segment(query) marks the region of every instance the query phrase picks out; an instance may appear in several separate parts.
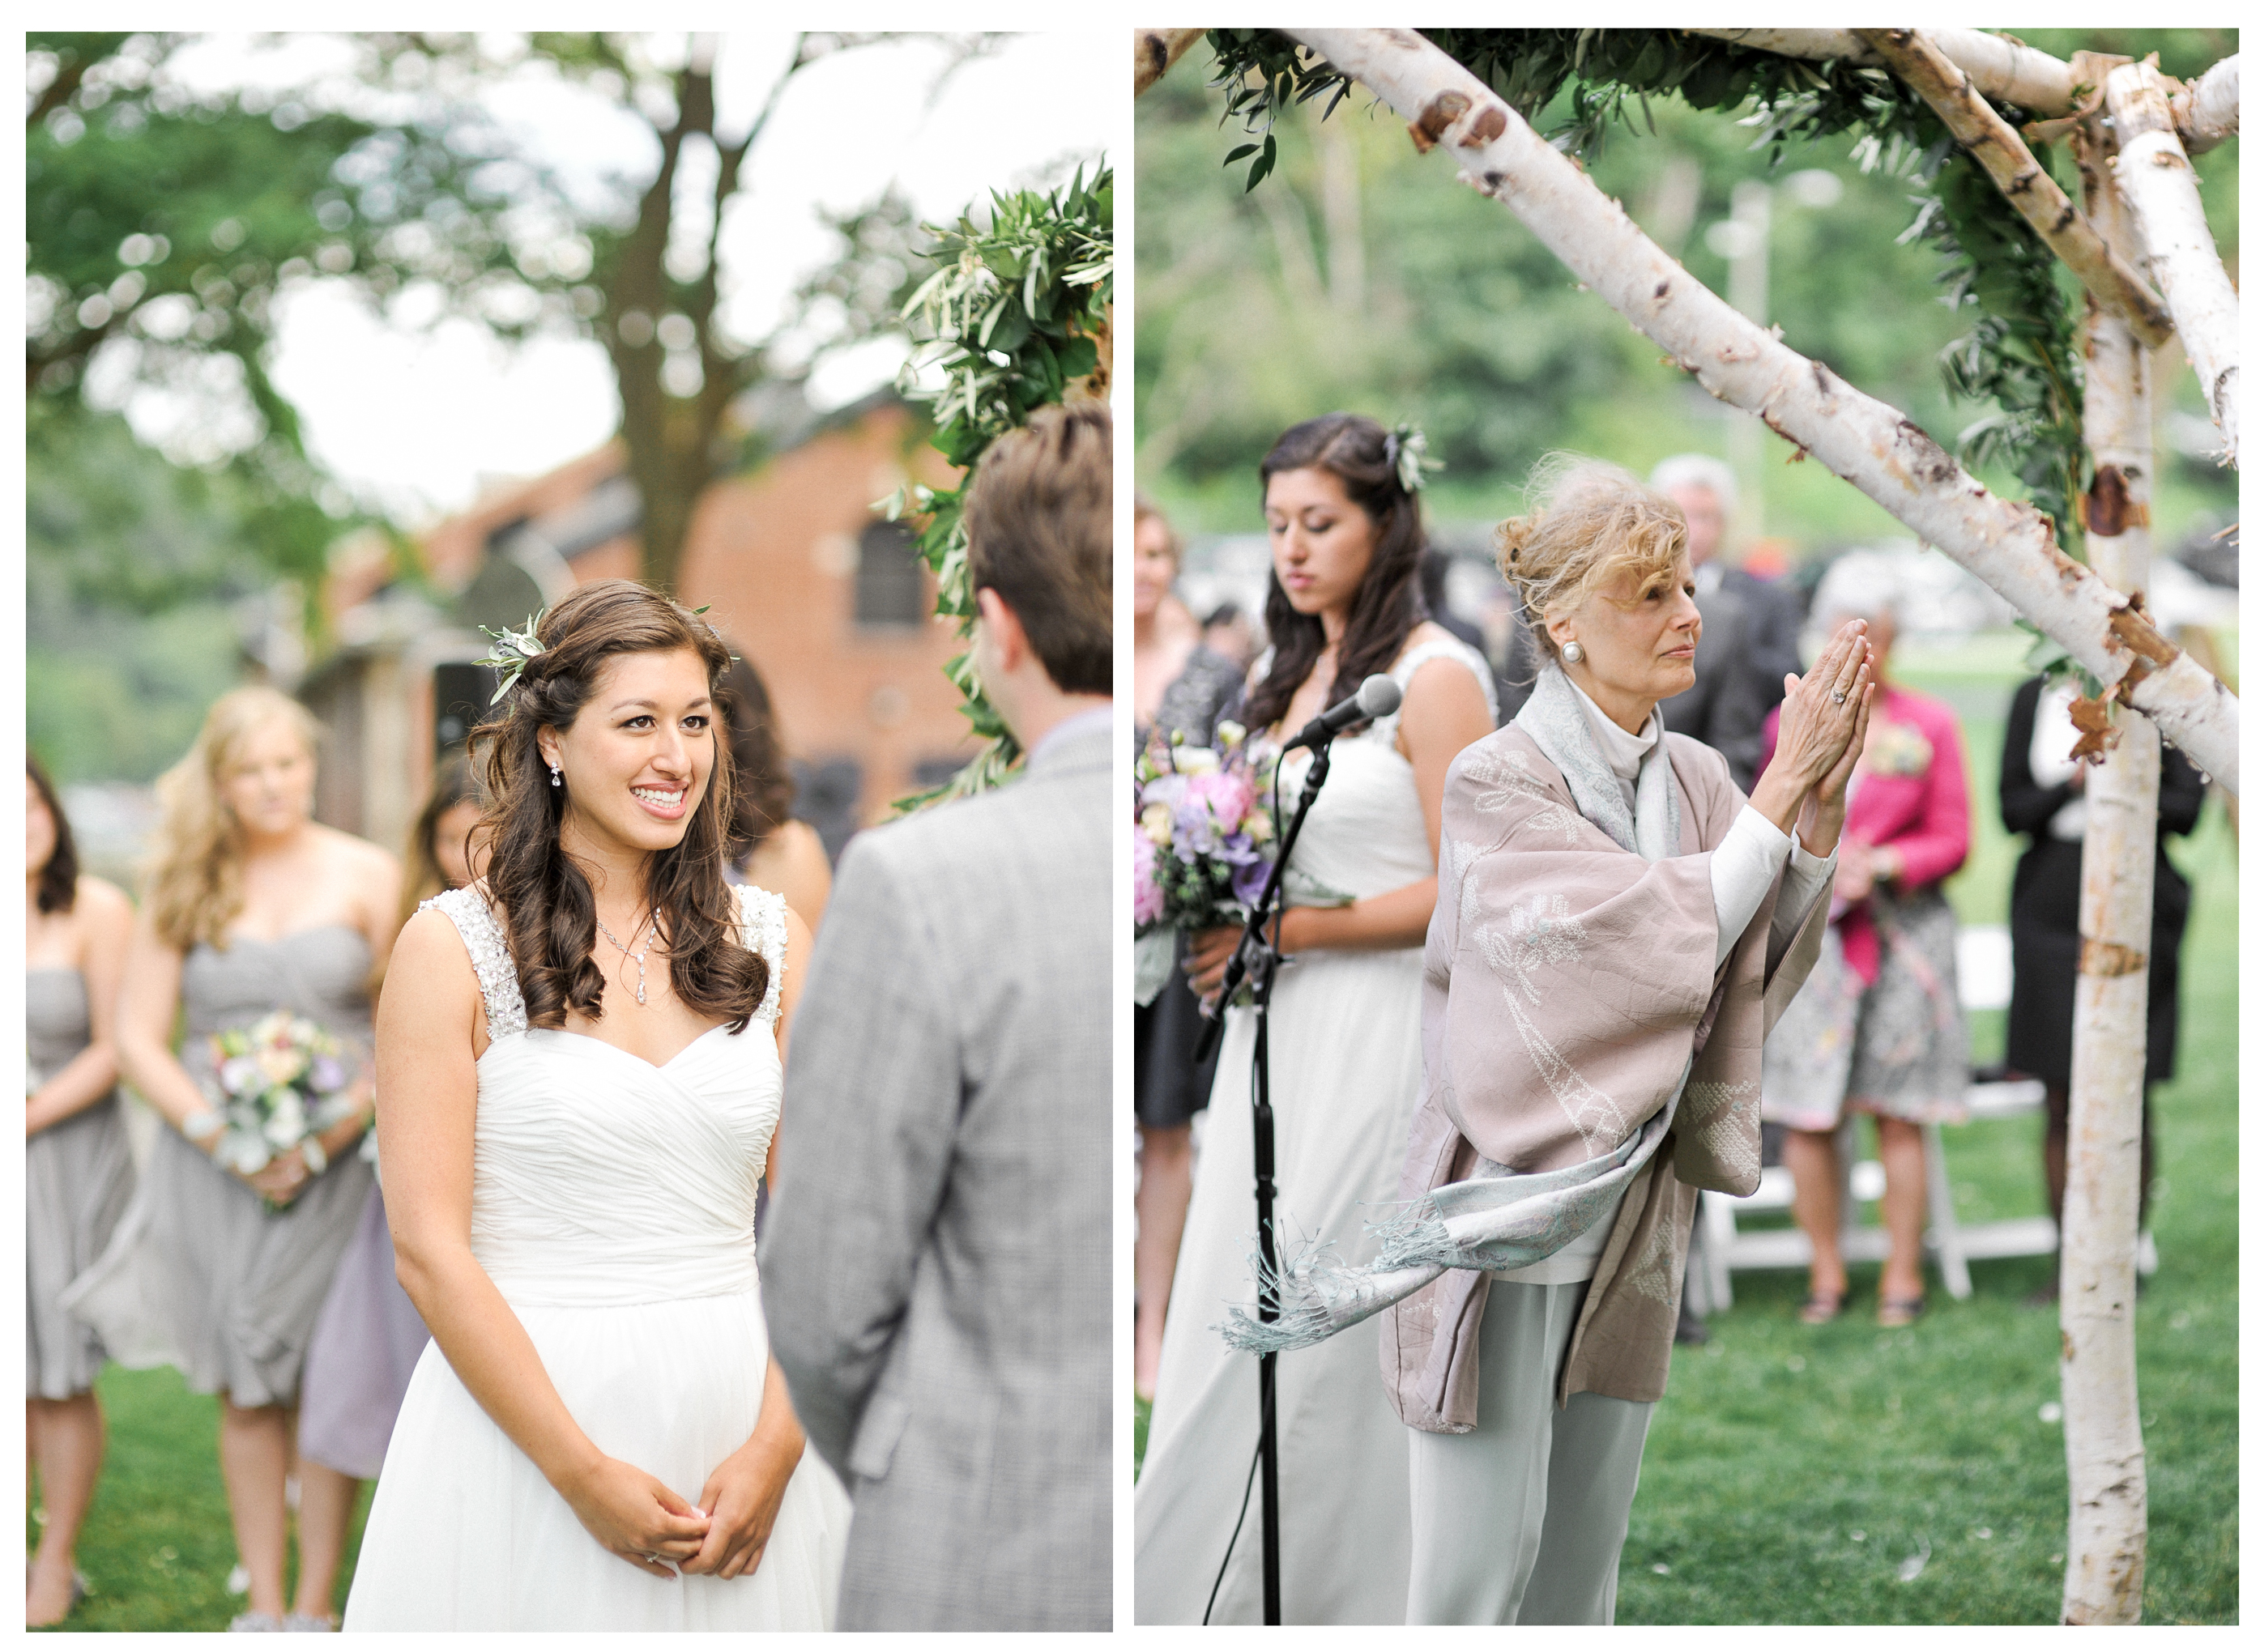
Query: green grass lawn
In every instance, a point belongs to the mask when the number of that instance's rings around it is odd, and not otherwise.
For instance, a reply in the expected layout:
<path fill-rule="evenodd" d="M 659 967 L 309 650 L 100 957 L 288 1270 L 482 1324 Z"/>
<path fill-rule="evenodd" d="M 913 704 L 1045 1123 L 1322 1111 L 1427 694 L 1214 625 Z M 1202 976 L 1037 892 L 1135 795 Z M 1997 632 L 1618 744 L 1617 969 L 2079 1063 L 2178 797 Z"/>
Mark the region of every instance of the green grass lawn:
<path fill-rule="evenodd" d="M 60 1627 L 74 1630 L 222 1631 L 247 1602 L 225 1589 L 236 1556 L 218 1461 L 218 1402 L 215 1397 L 191 1394 L 172 1368 L 136 1372 L 112 1366 L 97 1385 L 110 1434 L 104 1472 L 78 1546 L 78 1563 L 89 1584 L 89 1597 Z M 349 1587 L 370 1497 L 366 1485 L 354 1518 L 335 1599 L 340 1610 Z M 37 1542 L 39 1513 L 34 1510 L 28 1542 Z"/>
<path fill-rule="evenodd" d="M 2058 1396 L 2056 1313 L 2020 1306 L 2048 1273 L 2044 1257 L 1972 1264 L 1974 1297 L 1956 1304 L 1933 1278 L 1930 1314 L 1914 1328 L 1885 1334 L 1872 1324 L 1877 1267 L 1853 1268 L 1854 1307 L 1826 1328 L 1797 1323 L 1801 1274 L 1738 1274 L 1734 1308 L 1713 1317 L 1707 1347 L 1676 1349 L 1671 1382 L 1649 1435 L 1622 1570 L 1619 1621 L 1629 1623 L 2048 1623 L 2059 1611 L 2068 1498 L 2062 1427 L 2041 1414 Z M 2145 1621 L 2230 1624 L 2237 1620 L 2237 867 L 2225 820 L 2212 811 L 2182 858 L 2199 892 L 2185 949 L 2181 1072 L 2155 1099 L 2160 1164 L 2152 1219 L 2162 1264 L 2137 1305 L 2138 1364 L 2150 1500 Z M 1947 1131 L 1959 1214 L 1974 1221 L 2042 1211 L 2035 1118 Z"/>
<path fill-rule="evenodd" d="M 2042 1414 L 2059 1396 L 2056 1314 L 2021 1305 L 2051 1266 L 2038 1257 L 1972 1264 L 1974 1296 L 1957 1304 L 1933 1275 L 1929 1314 L 1913 1328 L 1885 1333 L 1873 1324 L 1877 1267 L 1854 1266 L 1852 1308 L 1825 1328 L 1798 1323 L 1803 1273 L 1738 1273 L 1734 1308 L 1713 1316 L 1708 1345 L 1676 1349 L 1669 1393 L 1656 1411 L 1622 1563 L 1618 1621 L 1628 1624 L 2054 1623 L 2060 1612 L 2068 1496 L 2062 1426 Z M 2149 1623 L 2233 1623 L 2238 1620 L 2237 1296 L 2237 858 L 2225 815 L 2211 802 L 2196 834 L 2170 851 L 2196 887 L 2184 957 L 2179 1074 L 2154 1100 L 2159 1164 L 2151 1221 L 2162 1262 L 2137 1304 L 2138 1364 L 2150 1509 L 2144 1617 Z M 1971 858 L 1948 891 L 1964 922 L 2003 923 L 2018 841 L 2002 832 L 1997 812 L 1999 741 L 2021 645 L 1982 637 L 1956 652 L 1900 660 L 1902 680 L 1955 704 L 1968 743 L 1976 830 Z M 1970 1223 L 2044 1213 L 2036 1115 L 1947 1130 L 1957 1214 Z M 1998 1010 L 1972 1016 L 1973 1059 L 2000 1058 L 2005 1017 Z"/>

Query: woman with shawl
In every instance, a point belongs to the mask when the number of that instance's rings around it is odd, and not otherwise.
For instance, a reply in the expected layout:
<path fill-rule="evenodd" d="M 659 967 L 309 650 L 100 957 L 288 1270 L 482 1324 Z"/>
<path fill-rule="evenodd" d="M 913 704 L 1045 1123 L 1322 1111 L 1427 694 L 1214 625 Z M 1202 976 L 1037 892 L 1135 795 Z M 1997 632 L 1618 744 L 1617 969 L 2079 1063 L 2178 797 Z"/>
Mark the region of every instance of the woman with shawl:
<path fill-rule="evenodd" d="M 1423 1097 L 1412 1124 L 1400 1217 L 1382 1228 L 1380 1257 L 1355 1271 L 1315 1256 L 1289 1269 L 1279 1321 L 1268 1326 L 1236 1311 L 1229 1337 L 1244 1347 L 1300 1345 L 1379 1313 L 1384 1385 L 1412 1436 L 1411 1623 L 1606 1623 L 1613 1619 L 1616 1574 L 1649 1414 L 1664 1385 L 1697 1188 L 1749 1193 L 1759 1176 L 1758 1072 L 1764 1032 L 1817 955 L 1849 773 L 1872 693 L 1863 626 L 1844 626 L 1803 680 L 1789 678 L 1778 755 L 1754 796 L 1745 801 L 1718 752 L 1663 730 L 1656 703 L 1689 687 L 1699 625 L 1680 512 L 1613 466 L 1556 463 L 1540 481 L 1543 506 L 1499 530 L 1502 571 L 1515 586 L 1546 663 L 1516 721 L 1460 754 L 1447 780 L 1437 905 L 1426 950 Z"/>

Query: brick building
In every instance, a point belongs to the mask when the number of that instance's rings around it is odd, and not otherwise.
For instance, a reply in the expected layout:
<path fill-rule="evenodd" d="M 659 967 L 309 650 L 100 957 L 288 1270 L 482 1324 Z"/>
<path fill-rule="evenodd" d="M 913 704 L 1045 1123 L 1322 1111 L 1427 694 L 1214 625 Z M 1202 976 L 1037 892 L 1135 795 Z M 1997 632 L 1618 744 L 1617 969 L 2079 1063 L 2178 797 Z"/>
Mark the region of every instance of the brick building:
<path fill-rule="evenodd" d="M 926 442 L 923 421 L 889 391 L 817 418 L 795 402 L 774 407 L 761 423 L 774 445 L 756 468 L 712 485 L 696 511 L 682 565 L 679 596 L 690 606 L 712 605 L 709 616 L 764 677 L 802 788 L 798 812 L 818 827 L 833 852 L 855 828 L 885 817 L 893 800 L 952 773 L 973 751 L 942 665 L 959 650 L 954 630 L 932 619 L 933 587 L 903 528 L 880 520 L 869 507 L 909 480 L 945 486 L 952 472 Z M 640 500 L 617 441 L 538 478 L 497 489 L 424 536 L 419 549 L 446 610 L 391 581 L 391 559 L 376 545 L 340 547 L 323 595 L 340 646 L 309 674 L 299 692 L 332 730 L 318 807 L 322 818 L 391 846 L 400 844 L 425 792 L 438 750 L 461 736 L 464 715 L 487 697 L 463 664 L 488 652 L 477 625 L 516 624 L 581 581 L 637 574 Z"/>

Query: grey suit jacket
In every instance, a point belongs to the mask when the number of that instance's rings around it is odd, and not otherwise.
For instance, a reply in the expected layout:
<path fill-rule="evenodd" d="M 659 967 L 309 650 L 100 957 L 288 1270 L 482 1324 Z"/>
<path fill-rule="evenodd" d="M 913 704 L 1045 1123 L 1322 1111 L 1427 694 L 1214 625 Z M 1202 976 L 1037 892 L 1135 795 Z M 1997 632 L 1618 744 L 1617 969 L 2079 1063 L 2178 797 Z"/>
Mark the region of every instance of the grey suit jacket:
<path fill-rule="evenodd" d="M 1119 802 L 1104 731 L 1066 738 L 1003 788 L 859 835 L 846 851 L 791 1029 L 776 1193 L 762 1271 L 771 1340 L 811 1442 L 846 1479 L 855 1504 L 837 1624 L 843 1629 L 1105 1629 L 1111 1626 L 1111 832 Z"/>
<path fill-rule="evenodd" d="M 1694 661 L 1697 678 L 1693 687 L 1659 703 L 1667 730 L 1687 736 L 1721 752 L 1735 782 L 1746 794 L 1751 789 L 1763 748 L 1763 723 L 1768 709 L 1758 673 L 1750 660 L 1751 613 L 1744 598 L 1722 586 L 1696 599 L 1704 623 Z"/>

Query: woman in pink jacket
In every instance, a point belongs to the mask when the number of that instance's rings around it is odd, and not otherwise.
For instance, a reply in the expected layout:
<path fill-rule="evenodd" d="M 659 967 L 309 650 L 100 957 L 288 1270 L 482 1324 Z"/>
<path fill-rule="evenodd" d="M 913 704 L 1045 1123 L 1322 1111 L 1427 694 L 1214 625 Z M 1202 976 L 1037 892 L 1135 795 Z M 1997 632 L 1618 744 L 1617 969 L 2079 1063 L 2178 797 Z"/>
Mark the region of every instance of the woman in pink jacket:
<path fill-rule="evenodd" d="M 1881 690 L 1851 786 L 1834 885 L 1831 924 L 1819 963 L 1765 1043 L 1762 1115 L 1789 1129 L 1784 1155 L 1795 1180 L 1795 1216 L 1813 1246 L 1809 1294 L 1799 1317 L 1816 1325 L 1836 1317 L 1845 1304 L 1848 1281 L 1839 1244 L 1841 1178 L 1834 1136 L 1846 1109 L 1873 1114 L 1886 1181 L 1882 1211 L 1890 1245 L 1879 1286 L 1878 1324 L 1904 1327 L 1923 1312 L 1924 1122 L 1960 1117 L 1968 1080 L 1968 1040 L 1956 984 L 1956 922 L 1942 884 L 1967 858 L 1971 834 L 1963 742 L 1950 709 L 1892 682 L 1888 666 L 1896 629 L 1888 581 L 1863 565 L 1858 579 L 1830 577 L 1815 604 L 1815 617 L 1830 627 L 1864 618 Z M 1773 757 L 1778 712 L 1767 723 L 1760 773 Z"/>

